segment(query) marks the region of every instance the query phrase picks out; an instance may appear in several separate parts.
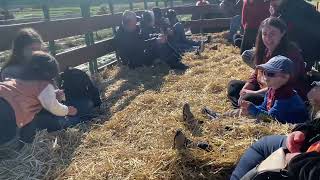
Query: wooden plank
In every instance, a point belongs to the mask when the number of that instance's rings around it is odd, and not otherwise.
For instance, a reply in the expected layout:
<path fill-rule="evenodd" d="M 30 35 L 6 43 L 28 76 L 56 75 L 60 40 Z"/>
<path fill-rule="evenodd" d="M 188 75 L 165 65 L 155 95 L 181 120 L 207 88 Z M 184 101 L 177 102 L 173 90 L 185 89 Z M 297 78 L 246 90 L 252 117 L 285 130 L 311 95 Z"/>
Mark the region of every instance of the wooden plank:
<path fill-rule="evenodd" d="M 60 64 L 60 68 L 62 72 L 63 71 L 68 67 L 74 67 L 88 62 L 89 60 L 98 58 L 103 56 L 111 52 L 115 51 L 114 44 L 114 40 L 112 39 L 107 39 L 109 40 L 105 40 L 97 42 L 93 45 L 87 46 L 83 46 L 76 49 L 71 50 L 57 54 L 56 58 Z"/>
<path fill-rule="evenodd" d="M 182 21 L 185 27 L 193 27 L 210 28 L 229 28 L 230 24 L 231 18 L 218 18 L 216 19 L 206 19 L 198 20 L 186 21 Z"/>
<path fill-rule="evenodd" d="M 118 13 L 113 15 L 107 15 L 95 16 L 87 18 L 76 18 L 70 19 L 58 20 L 47 22 L 39 22 L 23 24 L 15 25 L 8 25 L 0 26 L 1 41 L 0 42 L 0 51 L 7 50 L 11 48 L 11 42 L 15 37 L 17 33 L 20 29 L 29 27 L 33 28 L 39 32 L 45 41 L 55 40 L 72 36 L 81 35 L 87 33 L 91 31 L 96 31 L 102 29 L 110 28 L 113 26 L 120 26 L 122 18 L 122 13 Z"/>
<path fill-rule="evenodd" d="M 81 35 L 90 32 L 108 28 L 115 26 L 119 26 L 121 23 L 122 13 L 118 13 L 113 15 L 106 15 L 96 16 L 85 18 L 74 18 L 70 19 L 56 20 L 48 22 L 38 22 L 22 24 L 14 25 L 8 25 L 0 26 L 0 34 L 5 34 L 5 36 L 1 37 L 0 46 L 0 51 L 6 50 L 10 49 L 12 40 L 15 36 L 17 32 L 22 28 L 31 27 L 38 31 L 42 36 L 45 41 L 55 40 L 72 36 Z M 221 12 L 220 8 L 216 5 L 209 5 L 207 6 L 179 6 L 174 8 L 178 14 L 191 14 L 198 13 L 203 14 L 211 12 Z M 138 15 L 141 12 L 137 12 Z M 164 11 L 168 9 L 164 9 Z"/>
<path fill-rule="evenodd" d="M 36 18 L 30 18 L 16 19 L 4 20 L 0 20 L 0 28 L 1 26 L 2 25 L 10 25 L 17 24 L 28 23 L 44 21 L 44 18 L 43 17 L 40 17 Z M 78 14 L 68 14 L 70 15 L 58 16 L 50 17 L 51 20 L 68 19 L 73 18 L 77 18 L 81 16 Z"/>
<path fill-rule="evenodd" d="M 164 8 L 163 11 L 164 12 L 168 10 L 169 9 L 174 9 L 178 15 L 189 14 L 197 14 L 202 15 L 200 14 L 215 13 L 221 14 L 223 13 L 219 6 L 220 5 L 216 5 L 212 4 L 214 5 L 197 6 L 178 6 L 171 8 Z"/>

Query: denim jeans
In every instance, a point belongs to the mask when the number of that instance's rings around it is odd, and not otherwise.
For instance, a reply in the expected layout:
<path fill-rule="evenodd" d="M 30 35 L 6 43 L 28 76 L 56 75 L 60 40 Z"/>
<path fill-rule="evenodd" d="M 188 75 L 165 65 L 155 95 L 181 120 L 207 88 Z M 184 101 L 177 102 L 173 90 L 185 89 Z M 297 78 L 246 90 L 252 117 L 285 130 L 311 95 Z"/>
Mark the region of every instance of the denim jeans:
<path fill-rule="evenodd" d="M 237 32 L 237 31 L 241 29 L 241 16 L 239 15 L 235 15 L 237 16 L 232 17 L 230 24 L 229 33 L 228 40 L 229 42 L 233 42 L 233 38 L 234 36 Z"/>
<path fill-rule="evenodd" d="M 230 180 L 238 180 L 240 179 L 264 160 L 277 150 L 282 147 L 285 147 L 286 141 L 286 136 L 275 135 L 273 136 L 267 136 L 262 138 L 251 146 L 242 156 L 240 160 L 232 174 L 230 178 Z"/>
<path fill-rule="evenodd" d="M 78 99 L 65 103 L 69 106 L 73 106 L 77 108 L 78 112 L 76 116 L 56 116 L 44 109 L 36 115 L 32 122 L 20 129 L 20 140 L 21 140 L 27 143 L 31 143 L 32 142 L 37 131 L 45 129 L 47 129 L 48 132 L 52 132 L 64 129 L 89 120 L 91 119 L 90 115 L 93 109 L 93 102 L 87 98 L 81 98 L 83 99 Z"/>

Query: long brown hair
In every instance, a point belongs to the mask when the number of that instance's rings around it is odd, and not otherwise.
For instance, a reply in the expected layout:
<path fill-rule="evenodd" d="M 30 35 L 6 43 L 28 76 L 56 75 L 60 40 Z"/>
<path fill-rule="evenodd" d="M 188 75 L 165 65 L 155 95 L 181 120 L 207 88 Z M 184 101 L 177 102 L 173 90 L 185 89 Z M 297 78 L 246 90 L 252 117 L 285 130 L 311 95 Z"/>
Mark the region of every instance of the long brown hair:
<path fill-rule="evenodd" d="M 284 34 L 278 45 L 272 53 L 272 57 L 279 55 L 287 56 L 288 49 L 290 44 L 288 37 L 287 30 L 287 26 L 284 21 L 278 18 L 274 17 L 270 17 L 270 18 L 265 19 L 261 24 L 259 28 L 258 34 L 256 38 L 255 49 L 254 61 L 255 65 L 258 65 L 264 63 L 265 53 L 266 55 L 266 49 L 267 49 L 262 39 L 262 29 L 266 26 L 268 25 L 276 28 L 280 30 L 280 32 Z"/>
<path fill-rule="evenodd" d="M 5 68 L 9 66 L 23 63 L 25 60 L 23 53 L 24 53 L 24 49 L 25 47 L 34 43 L 43 43 L 43 41 L 40 35 L 34 30 L 30 28 L 24 28 L 26 29 L 21 29 L 18 33 L 16 37 L 13 41 L 12 50 L 11 54 L 8 60 L 8 61 L 5 62 L 2 68 L 4 69 Z"/>

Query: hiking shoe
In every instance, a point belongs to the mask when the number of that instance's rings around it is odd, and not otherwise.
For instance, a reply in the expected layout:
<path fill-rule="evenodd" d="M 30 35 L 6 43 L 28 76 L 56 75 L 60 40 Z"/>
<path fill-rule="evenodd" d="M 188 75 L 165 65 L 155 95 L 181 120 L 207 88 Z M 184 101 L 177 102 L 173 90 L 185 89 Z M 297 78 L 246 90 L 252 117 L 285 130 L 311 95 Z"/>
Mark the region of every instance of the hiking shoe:
<path fill-rule="evenodd" d="M 197 145 L 197 147 L 208 152 L 212 151 L 212 146 L 206 142 L 198 142 Z"/>
<path fill-rule="evenodd" d="M 183 107 L 183 120 L 187 126 L 189 130 L 191 130 L 193 133 L 199 129 L 199 125 L 204 123 L 202 122 L 204 121 L 199 121 L 196 119 L 195 118 L 190 109 L 190 105 L 187 103 L 185 103 Z"/>
<path fill-rule="evenodd" d="M 201 112 L 203 112 L 201 113 L 205 115 L 211 120 L 218 119 L 220 115 L 218 113 L 213 111 L 206 107 L 204 107 Z"/>
<path fill-rule="evenodd" d="M 235 109 L 233 110 L 227 111 L 227 112 L 222 115 L 222 116 L 227 117 L 231 117 L 235 118 L 240 116 L 241 114 L 241 109 Z"/>

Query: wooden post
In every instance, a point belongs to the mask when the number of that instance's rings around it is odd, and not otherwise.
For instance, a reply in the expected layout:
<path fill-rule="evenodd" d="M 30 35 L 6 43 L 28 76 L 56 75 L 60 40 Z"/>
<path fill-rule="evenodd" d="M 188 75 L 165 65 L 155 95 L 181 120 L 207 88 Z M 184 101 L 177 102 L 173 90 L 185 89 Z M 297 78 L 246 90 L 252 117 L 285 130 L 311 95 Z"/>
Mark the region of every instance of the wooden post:
<path fill-rule="evenodd" d="M 148 9 L 148 5 L 147 0 L 144 0 L 144 9 L 147 10 Z"/>
<path fill-rule="evenodd" d="M 108 0 L 109 8 L 112 15 L 114 14 L 114 10 L 113 1 L 112 0 Z M 112 27 L 113 35 L 114 37 L 116 34 L 116 27 L 114 26 Z M 133 10 L 133 5 L 132 0 L 129 1 L 130 5 L 130 9 Z M 116 57 L 119 63 L 119 58 L 120 60 L 117 49 L 116 52 Z"/>
<path fill-rule="evenodd" d="M 167 9 L 168 5 L 167 0 L 164 0 L 164 5 Z"/>
<path fill-rule="evenodd" d="M 131 11 L 133 11 L 133 4 L 132 0 L 129 0 L 129 6 Z"/>
<path fill-rule="evenodd" d="M 90 4 L 89 0 L 83 0 L 80 5 L 82 17 L 85 18 L 91 17 L 90 16 Z M 93 33 L 94 32 L 89 32 L 85 34 L 85 42 L 87 46 L 94 44 Z M 89 69 L 91 74 L 94 74 L 98 69 L 97 65 L 97 61 L 96 59 L 94 60 L 90 60 L 89 63 Z"/>
<path fill-rule="evenodd" d="M 159 0 L 156 0 L 155 3 L 155 4 L 158 8 L 159 4 Z"/>
<path fill-rule="evenodd" d="M 114 14 L 114 8 L 113 1 L 112 0 L 108 0 L 109 8 L 112 15 Z M 114 27 L 112 27 L 113 33 L 114 36 L 116 32 L 116 28 Z"/>
<path fill-rule="evenodd" d="M 173 0 L 169 0 L 170 2 L 170 8 L 173 8 L 174 4 Z"/>
<path fill-rule="evenodd" d="M 47 0 L 42 6 L 42 8 L 45 22 L 46 21 L 50 21 L 50 14 L 48 2 Z M 51 54 L 54 56 L 56 55 L 55 41 L 54 40 L 50 40 L 49 43 L 49 47 L 48 47 Z"/>

